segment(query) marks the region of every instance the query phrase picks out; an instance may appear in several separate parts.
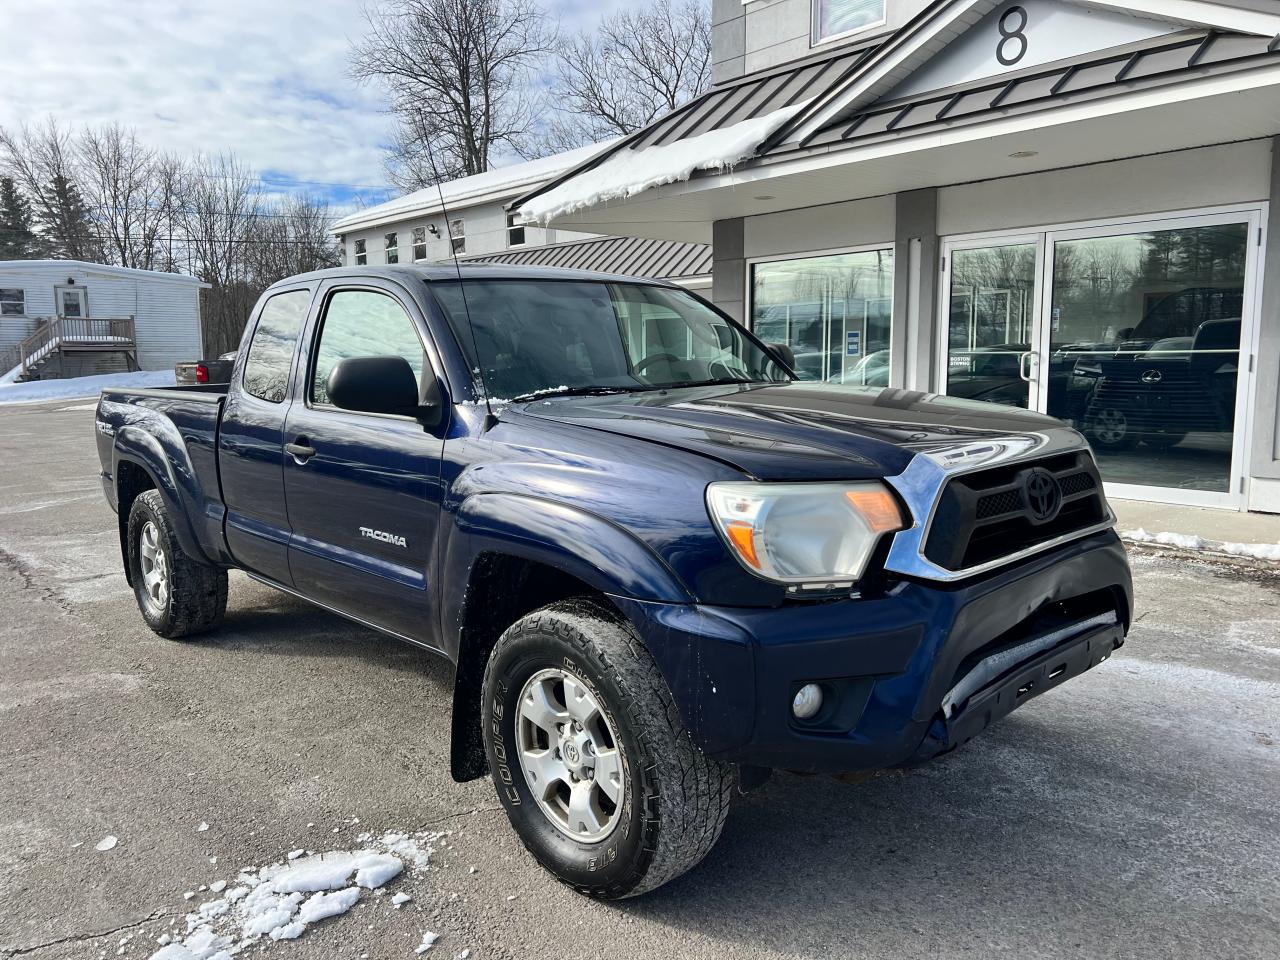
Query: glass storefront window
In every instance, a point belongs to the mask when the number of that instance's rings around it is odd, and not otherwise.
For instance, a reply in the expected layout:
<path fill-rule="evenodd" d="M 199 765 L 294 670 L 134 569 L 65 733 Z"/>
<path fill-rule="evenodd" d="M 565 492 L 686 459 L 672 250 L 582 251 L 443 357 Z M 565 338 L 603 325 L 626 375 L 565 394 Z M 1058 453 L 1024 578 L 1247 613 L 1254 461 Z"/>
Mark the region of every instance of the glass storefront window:
<path fill-rule="evenodd" d="M 890 337 L 893 297 L 894 249 L 883 249 L 756 264 L 752 271 L 752 318 L 754 333 L 767 343 L 787 343 L 795 353 L 797 371 L 801 379 L 888 387 L 890 366 Z"/>
<path fill-rule="evenodd" d="M 1051 374 L 1062 382 L 1050 385 L 1047 413 L 1070 420 L 1085 431 L 1098 455 L 1104 478 L 1112 482 L 1218 492 L 1229 491 L 1250 226 L 1234 223 L 1055 242 L 1050 338 Z"/>

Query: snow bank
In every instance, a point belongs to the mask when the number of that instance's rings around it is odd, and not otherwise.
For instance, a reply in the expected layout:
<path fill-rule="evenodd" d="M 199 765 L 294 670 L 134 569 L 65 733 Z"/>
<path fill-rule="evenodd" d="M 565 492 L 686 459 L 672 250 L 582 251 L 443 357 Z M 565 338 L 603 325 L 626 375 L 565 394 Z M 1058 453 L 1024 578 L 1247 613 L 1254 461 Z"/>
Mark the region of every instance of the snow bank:
<path fill-rule="evenodd" d="M 688 180 L 696 170 L 726 170 L 754 155 L 758 146 L 809 103 L 805 101 L 755 118 L 672 143 L 637 150 L 623 149 L 593 169 L 585 171 L 523 204 L 520 210 L 526 220 L 547 224 L 552 219 L 612 200 L 625 199 L 661 185 Z"/>
<path fill-rule="evenodd" d="M 1151 533 L 1142 528 L 1134 530 L 1122 532 L 1121 537 L 1129 542 L 1162 545 L 1193 552 L 1201 552 L 1232 555 L 1246 558 L 1280 562 L 1280 544 L 1224 542 L 1206 539 L 1199 536 L 1167 532 Z"/>
<path fill-rule="evenodd" d="M 186 916 L 187 933 L 183 939 L 165 943 L 149 960 L 226 960 L 258 942 L 291 940 L 303 935 L 311 924 L 344 914 L 357 904 L 364 890 L 378 889 L 408 868 L 415 870 L 428 866 L 433 844 L 445 833 L 387 834 L 377 841 L 366 833 L 359 838 L 367 847 L 352 851 L 332 851 L 241 870 L 232 882 L 236 884 L 218 899 L 207 901 Z M 226 889 L 225 881 L 217 881 L 210 889 Z"/>
<path fill-rule="evenodd" d="M 145 371 L 74 378 L 37 381 L 22 383 L 0 383 L 0 404 L 36 403 L 54 400 L 75 399 L 96 397 L 101 390 L 107 388 L 142 388 L 175 386 L 175 373 L 170 371 Z"/>

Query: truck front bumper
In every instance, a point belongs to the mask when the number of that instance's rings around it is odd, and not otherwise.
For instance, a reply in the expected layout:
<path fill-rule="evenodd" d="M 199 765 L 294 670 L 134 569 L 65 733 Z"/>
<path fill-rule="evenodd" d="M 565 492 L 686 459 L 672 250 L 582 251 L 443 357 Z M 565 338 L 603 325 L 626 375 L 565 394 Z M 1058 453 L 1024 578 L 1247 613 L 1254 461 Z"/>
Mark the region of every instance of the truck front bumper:
<path fill-rule="evenodd" d="M 768 609 L 668 605 L 613 598 L 638 628 L 666 677 L 693 739 L 712 757 L 746 765 L 816 772 L 842 772 L 881 769 L 924 760 L 961 744 L 1021 704 L 1097 665 L 1123 643 L 1132 615 L 1132 585 L 1126 554 L 1115 532 L 1109 531 L 1076 541 L 1011 568 L 956 584 L 901 580 L 882 597 L 790 605 Z M 812 682 L 824 690 L 824 709 L 810 722 L 797 721 L 790 708 L 797 689 Z"/>

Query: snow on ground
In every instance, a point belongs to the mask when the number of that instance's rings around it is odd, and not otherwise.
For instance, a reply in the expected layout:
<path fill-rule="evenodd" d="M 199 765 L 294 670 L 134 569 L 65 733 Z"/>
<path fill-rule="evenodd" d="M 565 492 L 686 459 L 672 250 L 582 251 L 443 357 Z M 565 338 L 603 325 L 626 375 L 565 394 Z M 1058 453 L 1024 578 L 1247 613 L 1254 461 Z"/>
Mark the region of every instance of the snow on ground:
<path fill-rule="evenodd" d="M 415 871 L 428 867 L 434 843 L 447 834 L 422 832 L 417 834 L 387 833 L 378 838 L 366 833 L 356 839 L 365 846 L 353 851 L 338 850 L 281 860 L 259 868 L 246 867 L 227 883 L 219 881 L 208 888 L 224 895 L 201 904 L 186 917 L 186 932 L 181 939 L 166 940 L 149 960 L 227 960 L 253 945 L 299 938 L 312 924 L 347 913 L 367 890 L 378 890 L 406 870 Z M 393 899 L 398 905 L 411 899 L 399 893 Z"/>
<path fill-rule="evenodd" d="M 96 397 L 101 390 L 107 388 L 142 388 L 175 386 L 175 375 L 172 370 L 164 371 L 143 371 L 74 378 L 0 384 L 0 404 L 29 403 Z"/>
<path fill-rule="evenodd" d="M 1214 553 L 1270 561 L 1280 561 L 1280 544 L 1258 543 L 1238 543 L 1211 540 L 1194 535 L 1165 532 L 1151 533 L 1142 528 L 1122 532 L 1121 537 L 1130 542 L 1142 544 L 1152 544 L 1176 548 L 1184 551 Z"/>
<path fill-rule="evenodd" d="M 660 185 L 688 180 L 696 170 L 724 171 L 754 155 L 757 147 L 808 104 L 804 101 L 758 117 L 672 143 L 638 150 L 624 148 L 599 165 L 522 204 L 520 209 L 525 219 L 545 224 L 557 217 L 612 200 L 628 198 Z"/>

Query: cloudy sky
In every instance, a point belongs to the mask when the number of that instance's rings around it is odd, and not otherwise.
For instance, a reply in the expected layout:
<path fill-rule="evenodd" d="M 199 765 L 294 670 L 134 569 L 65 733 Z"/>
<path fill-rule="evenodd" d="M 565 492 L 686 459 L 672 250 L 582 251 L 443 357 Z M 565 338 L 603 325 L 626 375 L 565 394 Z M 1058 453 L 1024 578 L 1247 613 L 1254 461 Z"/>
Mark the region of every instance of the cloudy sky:
<path fill-rule="evenodd" d="M 0 125 L 10 127 L 54 117 L 67 124 L 118 122 L 133 127 L 147 144 L 181 153 L 230 149 L 255 168 L 272 189 L 299 189 L 327 196 L 341 207 L 357 192 L 374 202 L 390 195 L 382 172 L 381 151 L 391 128 L 378 89 L 358 86 L 347 78 L 348 48 L 364 29 L 359 0 L 0 0 L 0 30 L 5 52 L 0 58 Z M 539 0 L 568 29 L 588 26 L 627 0 Z"/>

